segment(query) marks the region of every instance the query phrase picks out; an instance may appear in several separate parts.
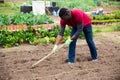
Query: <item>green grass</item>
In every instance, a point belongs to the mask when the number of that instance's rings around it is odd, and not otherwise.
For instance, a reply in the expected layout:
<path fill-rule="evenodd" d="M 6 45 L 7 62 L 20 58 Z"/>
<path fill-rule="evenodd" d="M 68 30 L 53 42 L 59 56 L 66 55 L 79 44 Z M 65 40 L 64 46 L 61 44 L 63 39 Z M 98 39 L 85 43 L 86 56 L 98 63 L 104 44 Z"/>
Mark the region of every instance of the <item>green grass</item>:
<path fill-rule="evenodd" d="M 102 27 L 103 26 L 99 27 L 95 26 L 93 27 L 93 31 L 94 33 L 107 32 L 113 32 L 114 31 L 113 26 L 109 26 L 108 28 L 108 26 Z"/>
<path fill-rule="evenodd" d="M 51 2 L 56 2 L 57 3 L 57 7 L 58 5 L 61 9 L 63 7 L 71 9 L 77 9 L 75 8 L 79 9 L 82 9 L 84 11 L 90 11 L 90 9 L 96 5 L 94 4 L 93 0 L 51 0 Z"/>
<path fill-rule="evenodd" d="M 117 23 L 119 24 L 112 26 L 114 25 L 107 25 L 102 27 L 102 25 L 98 27 L 99 26 L 93 26 L 93 35 L 96 36 L 100 36 L 99 33 L 104 32 L 111 32 L 120 31 L 120 23 Z M 106 39 L 104 38 L 106 37 L 102 36 L 103 39 Z M 117 35 L 120 36 L 120 34 Z"/>
<path fill-rule="evenodd" d="M 120 23 L 117 24 L 117 25 L 113 27 L 114 31 L 120 31 Z"/>
<path fill-rule="evenodd" d="M 20 11 L 18 8 L 17 10 L 9 7 L 0 7 L 0 14 L 4 14 L 11 15 L 21 12 Z"/>
<path fill-rule="evenodd" d="M 14 3 L 10 2 L 6 2 L 4 3 L 0 3 L 0 14 L 3 14 L 12 15 L 20 12 L 20 5 L 23 3 L 21 2 Z"/>

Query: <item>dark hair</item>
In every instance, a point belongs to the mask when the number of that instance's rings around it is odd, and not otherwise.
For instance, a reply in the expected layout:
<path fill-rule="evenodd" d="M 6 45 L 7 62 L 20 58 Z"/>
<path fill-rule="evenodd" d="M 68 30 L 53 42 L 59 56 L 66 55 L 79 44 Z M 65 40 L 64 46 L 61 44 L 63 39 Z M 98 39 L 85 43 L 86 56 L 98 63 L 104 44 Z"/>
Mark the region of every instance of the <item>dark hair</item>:
<path fill-rule="evenodd" d="M 68 15 L 69 11 L 67 8 L 61 8 L 59 12 L 59 16 L 62 17 L 64 15 Z"/>

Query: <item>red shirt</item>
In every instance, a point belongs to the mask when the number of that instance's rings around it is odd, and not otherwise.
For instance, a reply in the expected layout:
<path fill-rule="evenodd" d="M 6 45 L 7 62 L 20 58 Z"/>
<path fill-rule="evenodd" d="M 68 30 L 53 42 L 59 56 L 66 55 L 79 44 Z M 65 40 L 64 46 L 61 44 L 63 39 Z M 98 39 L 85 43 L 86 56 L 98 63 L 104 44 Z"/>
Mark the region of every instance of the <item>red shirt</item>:
<path fill-rule="evenodd" d="M 72 17 L 69 21 L 65 22 L 65 21 L 61 19 L 60 22 L 61 27 L 65 27 L 67 25 L 77 28 L 77 25 L 82 22 L 83 22 L 84 26 L 85 27 L 89 27 L 87 26 L 91 25 L 91 20 L 89 16 L 84 12 L 81 10 L 71 10 Z"/>

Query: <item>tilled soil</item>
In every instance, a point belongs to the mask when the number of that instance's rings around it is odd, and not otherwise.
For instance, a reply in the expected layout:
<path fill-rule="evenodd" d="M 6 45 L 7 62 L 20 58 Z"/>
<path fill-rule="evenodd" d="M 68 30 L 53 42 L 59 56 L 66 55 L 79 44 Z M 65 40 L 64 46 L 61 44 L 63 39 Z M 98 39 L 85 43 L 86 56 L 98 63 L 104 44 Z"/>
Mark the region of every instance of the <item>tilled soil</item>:
<path fill-rule="evenodd" d="M 32 63 L 33 64 L 40 59 L 50 53 L 54 45 L 51 44 L 47 45 L 42 45 L 42 44 L 35 46 L 24 44 L 18 47 L 16 47 L 5 49 L 0 48 L 0 80 L 120 80 L 120 45 L 118 45 L 112 42 L 103 40 L 96 38 L 94 40 L 96 44 L 97 48 L 98 56 L 99 54 L 98 60 L 97 62 L 93 62 L 91 61 L 90 52 L 85 40 L 78 40 L 77 44 L 76 53 L 76 60 L 74 64 L 67 64 L 68 49 L 69 48 L 65 47 L 60 50 L 55 54 L 52 55 L 45 60 L 38 64 L 35 68 L 31 68 Z"/>

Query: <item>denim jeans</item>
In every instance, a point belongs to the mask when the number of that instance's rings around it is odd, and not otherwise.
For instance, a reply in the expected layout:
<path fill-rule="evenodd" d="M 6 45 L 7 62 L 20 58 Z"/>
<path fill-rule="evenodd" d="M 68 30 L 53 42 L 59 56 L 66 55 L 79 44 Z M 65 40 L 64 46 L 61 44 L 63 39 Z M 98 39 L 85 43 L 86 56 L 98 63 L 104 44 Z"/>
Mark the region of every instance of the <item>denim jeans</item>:
<path fill-rule="evenodd" d="M 85 34 L 86 41 L 89 47 L 92 59 L 92 60 L 97 59 L 97 53 L 95 45 L 93 39 L 92 31 L 92 27 L 90 24 L 90 26 L 83 28 L 84 36 Z M 68 62 L 74 63 L 76 50 L 75 51 L 76 47 L 76 43 L 78 38 L 77 38 L 73 40 L 69 46 L 68 60 Z M 70 36 L 73 36 L 74 34 L 77 30 L 78 29 L 72 28 L 72 30 Z"/>

